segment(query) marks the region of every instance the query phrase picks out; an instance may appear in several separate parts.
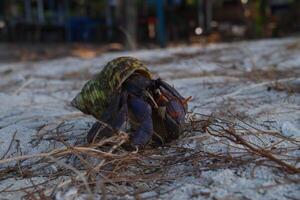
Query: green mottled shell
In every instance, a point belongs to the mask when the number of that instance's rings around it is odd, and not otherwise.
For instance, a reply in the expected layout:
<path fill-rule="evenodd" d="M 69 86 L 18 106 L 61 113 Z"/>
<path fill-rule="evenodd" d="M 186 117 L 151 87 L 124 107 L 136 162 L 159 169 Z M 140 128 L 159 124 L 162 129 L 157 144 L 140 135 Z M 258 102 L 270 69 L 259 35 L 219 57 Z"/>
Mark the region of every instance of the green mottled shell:
<path fill-rule="evenodd" d="M 151 79 L 151 74 L 146 67 L 140 60 L 130 57 L 119 57 L 107 63 L 104 67 L 102 71 L 96 74 L 94 78 L 88 81 L 83 87 L 80 93 L 72 100 L 71 104 L 78 109 L 84 113 L 92 115 L 96 118 L 99 119 L 101 115 L 105 110 L 125 80 L 131 75 L 135 72 L 140 73 Z"/>

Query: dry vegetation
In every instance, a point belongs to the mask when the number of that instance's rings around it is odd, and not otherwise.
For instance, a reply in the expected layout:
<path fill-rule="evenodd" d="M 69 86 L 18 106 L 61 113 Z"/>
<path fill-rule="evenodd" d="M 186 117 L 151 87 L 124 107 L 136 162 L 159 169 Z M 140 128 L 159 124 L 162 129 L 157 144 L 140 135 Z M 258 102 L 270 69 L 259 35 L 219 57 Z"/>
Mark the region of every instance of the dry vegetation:
<path fill-rule="evenodd" d="M 102 199 L 126 195 L 138 198 L 140 194 L 154 190 L 159 194 L 155 198 L 167 192 L 160 188 L 160 184 L 177 179 L 184 176 L 201 176 L 201 171 L 240 167 L 244 165 L 252 167 L 252 176 L 255 176 L 255 169 L 261 166 L 275 169 L 282 178 L 277 184 L 300 184 L 300 179 L 291 178 L 290 174 L 300 173 L 300 169 L 296 166 L 300 161 L 293 153 L 300 150 L 300 142 L 295 139 L 282 136 L 279 132 L 261 130 L 234 116 L 238 123 L 215 117 L 193 113 L 189 114 L 189 122 L 181 139 L 165 146 L 156 148 L 148 147 L 144 149 L 133 151 L 126 151 L 121 145 L 129 141 L 126 133 L 120 132 L 113 136 L 92 145 L 79 145 L 71 146 L 58 135 L 53 137 L 54 132 L 59 133 L 58 127 L 62 126 L 64 122 L 59 123 L 53 130 L 44 130 L 46 126 L 41 128 L 38 134 L 42 140 L 55 140 L 61 142 L 65 146 L 41 154 L 13 156 L 2 155 L 0 164 L 15 163 L 15 167 L 1 167 L 0 176 L 1 180 L 11 177 L 31 178 L 41 175 L 48 177 L 48 181 L 36 184 L 32 180 L 32 185 L 21 189 L 26 195 L 26 199 L 52 199 L 52 195 L 64 192 L 68 188 L 76 188 L 75 194 L 88 196 L 101 195 Z M 227 151 L 214 152 L 209 150 L 210 146 L 223 146 Z M 202 148 L 191 148 L 185 145 L 192 141 L 196 142 Z M 189 170 L 175 171 L 171 168 L 177 168 L 182 165 L 190 166 Z M 43 186 L 58 178 L 58 183 L 50 188 Z M 8 187 L 0 192 L 16 192 Z M 33 160 L 28 165 L 23 163 L 29 160 Z M 52 167 L 56 170 L 46 170 Z M 267 141 L 271 141 L 271 146 Z"/>

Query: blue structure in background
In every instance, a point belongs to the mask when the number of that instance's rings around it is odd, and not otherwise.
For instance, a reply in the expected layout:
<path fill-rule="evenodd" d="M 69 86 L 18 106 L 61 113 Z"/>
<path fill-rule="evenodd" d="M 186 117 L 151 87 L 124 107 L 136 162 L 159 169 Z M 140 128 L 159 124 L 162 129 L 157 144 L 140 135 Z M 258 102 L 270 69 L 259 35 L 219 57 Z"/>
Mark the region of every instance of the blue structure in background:
<path fill-rule="evenodd" d="M 95 20 L 88 17 L 83 16 L 81 17 L 70 17 L 66 22 L 66 40 L 69 42 L 78 41 L 91 42 L 94 37 L 97 27 L 101 25 L 101 20 Z"/>
<path fill-rule="evenodd" d="M 156 11 L 157 25 L 156 23 L 157 37 L 157 41 L 160 45 L 161 47 L 165 47 L 166 45 L 166 37 L 165 20 L 164 5 L 165 1 L 163 0 L 147 0 L 146 4 L 147 3 L 150 6 L 154 6 Z"/>
<path fill-rule="evenodd" d="M 121 32 L 120 34 L 118 28 L 121 24 L 115 20 L 113 24 L 109 25 L 106 22 L 108 18 L 112 18 L 106 12 L 103 16 L 104 12 L 94 19 L 85 14 L 71 13 L 71 9 L 73 9 L 75 1 L 69 0 L 23 0 L 18 3 L 12 3 L 9 1 L 5 1 L 7 5 L 11 5 L 16 7 L 21 5 L 22 9 L 19 10 L 18 17 L 12 17 L 9 22 L 9 30 L 13 32 L 10 37 L 12 41 L 28 41 L 32 42 L 51 41 L 61 41 L 74 42 L 76 41 L 91 42 L 98 40 L 105 40 L 110 41 L 121 40 L 123 36 Z M 166 47 L 166 33 L 165 10 L 164 12 L 165 4 L 171 2 L 164 0 L 149 0 L 142 2 L 148 5 L 154 12 L 152 17 L 155 19 L 155 38 L 158 44 L 162 47 Z M 109 37 L 112 31 L 118 32 L 113 39 Z M 4 10 L 4 1 L 0 0 L 0 9 Z M 111 3 L 116 7 L 116 0 L 107 1 Z M 182 0 L 171 0 L 177 2 Z M 25 34 L 17 34 L 21 32 Z"/>
<path fill-rule="evenodd" d="M 70 42 L 81 41 L 85 42 L 102 41 L 109 41 L 122 40 L 123 35 L 117 31 L 119 31 L 118 27 L 121 23 L 116 20 L 111 24 L 106 23 L 107 19 L 113 17 L 104 12 L 100 14 L 95 19 L 87 15 L 90 13 L 82 14 L 71 12 L 76 1 L 68 0 L 22 0 L 17 3 L 13 3 L 8 0 L 6 1 L 0 0 L 0 10 L 4 10 L 5 4 L 8 5 L 23 8 L 18 10 L 18 17 L 11 17 L 8 22 L 9 31 L 11 31 L 10 37 L 12 41 L 28 41 L 32 42 L 51 41 L 65 41 Z M 148 5 L 154 11 L 153 15 L 155 26 L 155 38 L 161 47 L 166 47 L 166 33 L 165 10 L 164 12 L 165 4 L 169 2 L 165 0 L 148 0 L 143 2 L 143 3 Z M 115 0 L 107 1 L 107 2 L 115 6 L 117 5 Z M 113 30 L 115 32 L 113 40 L 110 36 L 110 34 Z M 172 0 L 177 2 L 182 0 Z M 2 16 L 0 12 L 0 21 Z M 24 34 L 19 34 L 21 32 Z"/>
<path fill-rule="evenodd" d="M 164 1 L 162 0 L 156 0 L 156 13 L 158 21 L 157 28 L 158 41 L 161 47 L 165 47 L 166 45 L 166 39 L 165 22 L 164 9 Z"/>

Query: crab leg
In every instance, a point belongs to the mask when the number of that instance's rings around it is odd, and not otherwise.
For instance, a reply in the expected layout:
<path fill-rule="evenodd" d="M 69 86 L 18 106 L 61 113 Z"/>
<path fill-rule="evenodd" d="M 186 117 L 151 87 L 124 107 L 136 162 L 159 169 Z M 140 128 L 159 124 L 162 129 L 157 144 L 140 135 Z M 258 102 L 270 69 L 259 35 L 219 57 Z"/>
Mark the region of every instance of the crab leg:
<path fill-rule="evenodd" d="M 138 125 L 137 129 L 134 133 L 132 137 L 132 143 L 137 146 L 144 146 L 150 140 L 153 133 L 153 129 L 152 114 L 151 106 L 143 100 L 143 99 L 133 95 L 132 94 L 129 98 L 128 104 L 132 113 L 133 114 Z"/>
<path fill-rule="evenodd" d="M 112 113 L 114 114 L 112 119 L 107 122 L 109 124 L 110 124 L 113 129 L 118 130 L 122 127 L 123 124 L 127 121 L 128 113 L 128 105 L 127 107 L 128 94 L 127 92 L 123 92 L 122 94 L 120 104 L 121 102 L 120 108 L 116 113 Z"/>
<path fill-rule="evenodd" d="M 128 113 L 127 100 L 128 96 L 127 92 L 123 92 L 123 93 L 115 98 L 115 99 L 108 108 L 106 112 L 101 116 L 102 121 L 109 125 L 108 127 L 102 128 L 102 123 L 100 122 L 96 122 L 92 127 L 89 132 L 87 136 L 87 142 L 92 143 L 95 139 L 99 138 L 112 136 L 112 135 L 115 131 L 120 129 L 127 119 Z M 115 108 L 119 108 L 120 109 L 115 109 Z"/>

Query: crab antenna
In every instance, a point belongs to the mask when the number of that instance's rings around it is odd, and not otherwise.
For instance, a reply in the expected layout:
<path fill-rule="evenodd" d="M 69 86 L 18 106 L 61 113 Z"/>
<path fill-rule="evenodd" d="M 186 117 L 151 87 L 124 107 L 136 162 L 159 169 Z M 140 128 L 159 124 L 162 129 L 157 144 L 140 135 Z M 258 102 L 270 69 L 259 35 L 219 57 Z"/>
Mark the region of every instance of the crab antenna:
<path fill-rule="evenodd" d="M 183 104 L 185 105 L 186 104 L 192 99 L 192 96 L 189 96 L 189 97 L 183 100 L 182 103 Z"/>
<path fill-rule="evenodd" d="M 155 108 L 158 108 L 158 105 L 157 104 L 150 93 L 147 91 L 145 91 L 145 95 L 149 97 L 153 104 L 154 104 Z"/>

